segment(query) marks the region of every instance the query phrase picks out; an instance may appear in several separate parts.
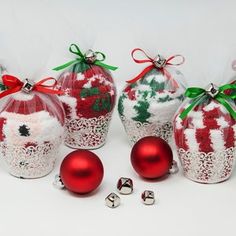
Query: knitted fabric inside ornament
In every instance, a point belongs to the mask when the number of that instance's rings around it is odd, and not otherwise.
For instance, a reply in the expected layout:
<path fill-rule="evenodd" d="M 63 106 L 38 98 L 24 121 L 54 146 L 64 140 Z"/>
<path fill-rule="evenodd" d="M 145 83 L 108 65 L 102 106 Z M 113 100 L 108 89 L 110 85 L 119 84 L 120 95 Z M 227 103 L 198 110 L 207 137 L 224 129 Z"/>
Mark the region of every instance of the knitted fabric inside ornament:
<path fill-rule="evenodd" d="M 67 119 L 77 119 L 81 117 L 88 118 L 97 117 L 105 115 L 109 112 L 111 112 L 115 104 L 116 91 L 113 80 L 110 73 L 103 68 L 95 65 L 91 65 L 82 63 L 78 63 L 72 67 L 69 70 L 62 73 L 59 78 L 58 81 L 59 86 L 65 91 L 65 95 L 60 96 L 60 99 L 63 103 L 66 113 Z"/>
<path fill-rule="evenodd" d="M 64 112 L 62 108 L 61 104 L 58 99 L 55 95 L 51 95 L 36 93 L 28 95 L 29 94 L 25 95 L 20 92 L 19 94 L 15 94 L 5 100 L 1 109 L 0 116 L 0 140 L 8 143 L 12 145 L 24 145 L 28 146 L 29 144 L 34 145 L 41 144 L 50 140 L 52 140 L 56 137 L 60 137 L 63 133 L 64 117 Z"/>
<path fill-rule="evenodd" d="M 183 109 L 182 107 L 177 115 L 176 115 L 174 123 L 175 130 L 174 131 L 175 139 L 177 147 L 186 150 L 205 152 L 205 153 L 219 151 L 235 146 L 236 128 L 236 122 L 222 104 L 217 101 L 210 98 L 205 98 L 205 101 L 200 105 L 196 106 L 193 110 L 189 112 L 188 116 L 183 120 L 179 116 L 179 114 Z"/>
<path fill-rule="evenodd" d="M 185 89 L 181 82 L 179 82 L 176 88 L 173 84 L 173 80 L 167 78 L 160 70 L 154 69 L 147 73 L 144 77 L 140 79 L 136 82 L 131 84 L 127 84 L 123 90 L 121 95 L 119 99 L 118 108 L 119 114 L 127 119 L 142 122 L 140 123 L 164 122 L 171 120 L 174 114 L 184 98 L 183 94 Z M 179 81 L 183 81 L 183 75 L 176 69 L 167 67 L 167 69 L 171 74 L 174 80 Z"/>

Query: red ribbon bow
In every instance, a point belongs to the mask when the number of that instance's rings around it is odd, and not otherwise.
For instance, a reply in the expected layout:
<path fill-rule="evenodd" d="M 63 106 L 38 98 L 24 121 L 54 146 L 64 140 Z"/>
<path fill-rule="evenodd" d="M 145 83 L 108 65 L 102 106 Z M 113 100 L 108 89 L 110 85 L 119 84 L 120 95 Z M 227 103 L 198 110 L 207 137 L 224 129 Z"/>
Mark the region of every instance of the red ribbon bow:
<path fill-rule="evenodd" d="M 0 98 L 2 98 L 10 94 L 16 93 L 22 89 L 24 85 L 24 82 L 23 82 L 16 77 L 11 75 L 3 75 L 2 77 L 2 81 L 3 83 L 8 89 L 0 93 Z M 47 94 L 55 94 L 60 95 L 58 94 L 63 94 L 63 91 L 54 89 L 52 89 L 56 86 L 57 82 L 54 78 L 50 77 L 48 78 L 46 78 L 38 82 L 33 85 L 32 91 L 36 91 Z M 51 85 L 45 85 L 44 83 L 51 80 L 53 81 L 53 84 Z"/>
<path fill-rule="evenodd" d="M 140 79 L 147 73 L 153 69 L 156 69 L 160 71 L 166 78 L 172 82 L 174 87 L 177 88 L 178 88 L 178 84 L 167 70 L 165 67 L 167 65 L 172 65 L 176 66 L 180 65 L 184 63 L 185 59 L 182 55 L 176 54 L 178 55 L 174 55 L 165 60 L 165 62 L 162 67 L 157 67 L 155 64 L 155 57 L 154 59 L 148 56 L 143 50 L 139 48 L 135 48 L 132 52 L 131 55 L 133 59 L 136 63 L 151 63 L 151 65 L 145 68 L 141 73 L 137 75 L 134 79 L 127 81 L 129 83 L 134 83 Z M 143 53 L 147 58 L 148 59 L 142 59 L 144 60 L 137 59 L 134 57 L 134 53 L 136 52 L 139 51 Z M 181 58 L 181 61 L 178 63 L 171 63 L 172 60 L 177 58 Z"/>

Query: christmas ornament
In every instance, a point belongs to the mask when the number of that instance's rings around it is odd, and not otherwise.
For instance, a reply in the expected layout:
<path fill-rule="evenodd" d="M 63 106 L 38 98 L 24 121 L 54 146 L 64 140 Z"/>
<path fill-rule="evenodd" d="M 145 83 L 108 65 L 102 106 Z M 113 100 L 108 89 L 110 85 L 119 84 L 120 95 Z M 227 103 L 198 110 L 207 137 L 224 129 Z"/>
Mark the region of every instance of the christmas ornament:
<path fill-rule="evenodd" d="M 102 181 L 104 172 L 102 163 L 98 156 L 92 152 L 87 150 L 81 150 L 77 150 L 70 153 L 65 157 L 61 165 L 60 170 L 60 175 L 62 182 L 68 190 L 76 193 L 83 194 L 88 193 L 94 190 L 99 186 Z"/>
<path fill-rule="evenodd" d="M 153 205 L 155 203 L 155 199 L 154 192 L 149 190 L 145 190 L 141 195 L 142 200 L 145 205 Z"/>
<path fill-rule="evenodd" d="M 26 178 L 35 178 L 47 175 L 53 168 L 58 152 L 59 147 L 62 141 L 64 129 L 64 111 L 59 99 L 54 95 L 63 93 L 61 91 L 53 89 L 56 83 L 56 80 L 52 78 L 47 78 L 35 83 L 26 80 L 23 82 L 11 75 L 4 74 L 2 77 L 2 82 L 6 89 L 0 93 L 0 97 L 2 100 L 0 108 L 0 151 L 10 173 L 11 174 L 17 177 Z M 48 85 L 49 81 L 53 83 L 52 85 Z"/>
<path fill-rule="evenodd" d="M 162 177 L 168 173 L 172 165 L 173 157 L 172 151 L 170 147 L 167 142 L 162 139 L 158 137 L 149 136 L 141 139 L 133 146 L 131 153 L 131 162 L 133 167 L 137 173 L 141 176 L 145 178 L 150 178 L 150 179 Z"/>
<path fill-rule="evenodd" d="M 127 195 L 132 193 L 133 191 L 133 183 L 132 179 L 123 177 L 122 177 L 118 180 L 117 185 L 117 189 L 120 194 L 124 194 Z"/>
<path fill-rule="evenodd" d="M 116 98 L 116 89 L 111 75 L 109 70 L 114 70 L 118 68 L 103 63 L 105 56 L 102 52 L 93 52 L 91 49 L 84 54 L 82 54 L 78 46 L 74 44 L 72 44 L 69 49 L 71 53 L 75 54 L 78 58 L 54 69 L 57 70 L 67 69 L 58 77 L 58 86 L 64 90 L 65 90 L 65 94 L 60 97 L 66 112 L 66 129 L 65 144 L 73 148 L 93 149 L 102 146 L 105 142 Z"/>
<path fill-rule="evenodd" d="M 119 206 L 120 204 L 120 198 L 117 194 L 113 193 L 111 193 L 105 198 L 105 202 L 107 206 L 111 208 L 115 208 Z"/>
<path fill-rule="evenodd" d="M 132 51 L 132 57 L 136 63 L 151 63 L 151 65 L 147 67 L 136 77 L 128 82 L 121 94 L 118 104 L 118 111 L 131 145 L 135 144 L 140 138 L 147 136 L 155 136 L 160 137 L 167 141 L 171 138 L 173 132 L 172 119 L 177 107 L 179 107 L 183 100 L 184 96 L 185 87 L 183 84 L 184 78 L 180 71 L 176 70 L 172 65 L 180 65 L 184 62 L 184 58 L 180 55 L 176 55 L 166 59 L 159 55 L 153 59 L 146 54 L 143 50 L 137 48 Z M 134 57 L 134 53 L 139 51 L 144 53 L 147 59 L 139 60 Z M 179 63 L 175 64 L 171 62 L 179 58 L 182 60 Z"/>
<path fill-rule="evenodd" d="M 180 160 L 186 177 L 197 182 L 204 183 L 214 183 L 221 182 L 229 178 L 232 172 L 235 161 L 236 151 L 235 145 L 236 141 L 236 108 L 233 100 L 236 96 L 232 94 L 226 94 L 227 89 L 236 91 L 236 85 L 228 84 L 218 87 L 211 83 L 206 89 L 198 88 L 187 88 L 185 95 L 187 99 L 175 116 L 174 125 L 174 134 L 178 155 Z"/>

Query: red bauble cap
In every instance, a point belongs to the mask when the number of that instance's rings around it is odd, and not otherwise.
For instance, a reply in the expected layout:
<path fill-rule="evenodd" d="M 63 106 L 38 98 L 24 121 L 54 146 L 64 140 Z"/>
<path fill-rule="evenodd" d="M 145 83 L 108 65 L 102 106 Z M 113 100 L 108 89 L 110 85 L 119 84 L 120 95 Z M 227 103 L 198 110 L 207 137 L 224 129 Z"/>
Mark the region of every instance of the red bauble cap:
<path fill-rule="evenodd" d="M 152 136 L 148 136 L 141 139 L 133 146 L 131 153 L 131 162 L 133 167 L 138 174 L 143 177 L 152 179 L 155 178 L 159 178 L 167 174 L 172 166 L 173 158 L 173 154 L 171 148 L 167 142 L 160 138 Z"/>
<path fill-rule="evenodd" d="M 104 173 L 103 165 L 101 161 L 97 155 L 90 151 L 80 149 L 82 150 L 77 150 L 70 153 L 65 157 L 61 165 L 60 170 L 60 176 L 63 183 L 67 189 L 71 191 L 76 193 L 83 194 L 88 193 L 94 190 L 99 186 L 102 181 Z"/>

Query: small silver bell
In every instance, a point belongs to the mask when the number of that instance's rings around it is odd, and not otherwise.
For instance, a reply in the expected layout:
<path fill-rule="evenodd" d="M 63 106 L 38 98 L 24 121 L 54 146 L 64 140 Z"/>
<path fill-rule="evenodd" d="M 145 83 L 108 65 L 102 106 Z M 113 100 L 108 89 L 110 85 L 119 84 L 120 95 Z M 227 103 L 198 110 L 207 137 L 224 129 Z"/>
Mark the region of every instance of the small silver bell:
<path fill-rule="evenodd" d="M 106 197 L 105 201 L 106 205 L 111 208 L 115 208 L 119 206 L 120 204 L 120 198 L 117 194 L 113 193 L 111 193 Z"/>
<path fill-rule="evenodd" d="M 177 162 L 174 160 L 173 159 L 172 165 L 169 171 L 170 174 L 176 174 L 179 170 Z"/>
<path fill-rule="evenodd" d="M 145 190 L 142 194 L 141 196 L 142 200 L 145 205 L 153 205 L 155 203 L 155 199 L 154 192 L 149 190 Z"/>
<path fill-rule="evenodd" d="M 92 50 L 90 49 L 84 54 L 86 62 L 91 64 L 95 62 L 97 58 L 97 56 L 95 52 Z"/>
<path fill-rule="evenodd" d="M 63 189 L 65 187 L 61 179 L 60 175 L 56 175 L 53 183 L 54 187 L 55 187 L 59 189 Z"/>
<path fill-rule="evenodd" d="M 212 97 L 213 99 L 219 92 L 219 87 L 212 83 L 208 85 L 206 89 L 206 93 Z"/>
<path fill-rule="evenodd" d="M 124 195 L 131 194 L 133 191 L 133 183 L 132 179 L 123 177 L 122 177 L 118 180 L 117 185 L 117 190 L 118 190 L 120 194 L 126 194 Z"/>
<path fill-rule="evenodd" d="M 162 56 L 158 54 L 154 59 L 153 62 L 155 66 L 155 67 L 159 68 L 159 69 L 164 67 L 166 64 L 166 59 Z"/>
<path fill-rule="evenodd" d="M 25 79 L 24 85 L 23 86 L 21 90 L 26 93 L 30 93 L 31 92 L 33 88 L 35 83 L 32 81 L 28 79 Z"/>

